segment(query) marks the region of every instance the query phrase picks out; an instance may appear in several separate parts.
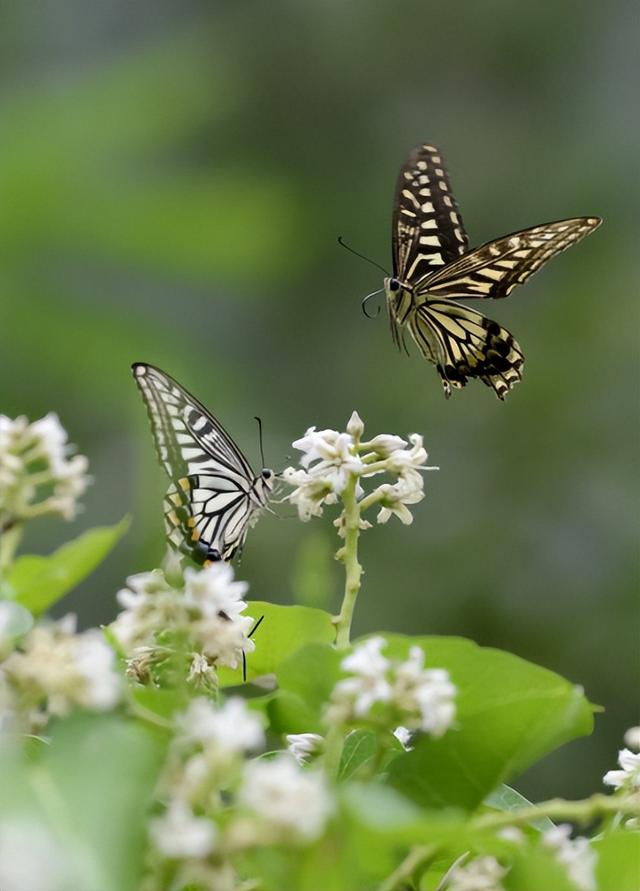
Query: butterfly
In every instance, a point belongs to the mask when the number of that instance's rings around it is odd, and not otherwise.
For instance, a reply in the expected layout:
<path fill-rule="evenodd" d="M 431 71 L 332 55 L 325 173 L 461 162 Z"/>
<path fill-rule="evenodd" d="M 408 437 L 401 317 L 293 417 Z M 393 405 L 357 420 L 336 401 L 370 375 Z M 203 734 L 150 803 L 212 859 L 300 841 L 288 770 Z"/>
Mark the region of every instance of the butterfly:
<path fill-rule="evenodd" d="M 447 399 L 454 388 L 462 389 L 470 378 L 480 378 L 502 401 L 513 385 L 521 380 L 524 357 L 519 345 L 510 332 L 484 315 L 457 302 L 461 298 L 506 298 L 516 285 L 523 283 L 549 259 L 592 232 L 602 221 L 596 217 L 583 217 L 547 223 L 509 234 L 471 250 L 456 202 L 452 194 L 440 151 L 433 145 L 424 144 L 413 150 L 400 172 L 396 190 L 392 237 L 393 274 L 385 278 L 384 285 L 392 334 L 395 344 L 405 346 L 404 336 L 405 326 L 425 358 L 436 365 Z"/>
<path fill-rule="evenodd" d="M 261 509 L 267 506 L 274 480 L 274 472 L 266 468 L 256 475 L 237 445 L 210 412 L 185 389 L 166 373 L 147 363 L 134 363 L 131 368 L 147 408 L 157 452 L 162 465 L 172 481 L 164 500 L 165 529 L 169 545 L 198 564 L 207 565 L 216 561 L 229 561 L 242 551 L 247 533 Z"/>

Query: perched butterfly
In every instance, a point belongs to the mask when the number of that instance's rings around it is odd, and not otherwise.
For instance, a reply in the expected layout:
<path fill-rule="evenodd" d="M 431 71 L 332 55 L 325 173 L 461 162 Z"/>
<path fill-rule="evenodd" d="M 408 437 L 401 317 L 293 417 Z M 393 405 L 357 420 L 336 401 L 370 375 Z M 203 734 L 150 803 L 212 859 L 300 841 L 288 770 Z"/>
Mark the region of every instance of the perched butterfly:
<path fill-rule="evenodd" d="M 241 451 L 219 423 L 199 402 L 166 373 L 146 363 L 133 363 L 132 370 L 147 407 L 154 439 L 160 461 L 172 481 L 165 497 L 165 525 L 168 542 L 176 550 L 200 564 L 230 560 L 243 549 L 247 533 L 259 511 L 267 505 L 273 484 L 274 472 L 265 468 L 256 476 Z"/>
<path fill-rule="evenodd" d="M 576 218 L 543 224 L 507 235 L 471 250 L 456 203 L 451 193 L 448 178 L 439 150 L 431 145 L 421 145 L 413 151 L 400 171 L 393 218 L 393 274 L 384 281 L 392 335 L 397 345 L 403 344 L 405 324 L 423 355 L 437 367 L 447 399 L 451 394 L 451 388 L 463 388 L 469 378 L 480 378 L 501 400 L 520 378 L 524 358 L 520 347 L 509 331 L 480 313 L 456 302 L 457 298 L 500 298 L 508 296 L 516 285 L 523 283 L 549 259 L 593 231 L 602 221 L 595 217 Z"/>

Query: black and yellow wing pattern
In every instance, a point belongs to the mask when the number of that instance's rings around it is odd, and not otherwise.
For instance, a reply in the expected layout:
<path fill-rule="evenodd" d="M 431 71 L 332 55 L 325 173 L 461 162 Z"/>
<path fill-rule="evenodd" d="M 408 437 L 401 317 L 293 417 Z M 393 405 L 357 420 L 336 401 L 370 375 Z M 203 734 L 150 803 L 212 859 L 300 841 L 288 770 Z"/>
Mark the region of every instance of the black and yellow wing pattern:
<path fill-rule="evenodd" d="M 435 146 L 424 144 L 413 151 L 400 171 L 393 214 L 393 275 L 384 281 L 392 331 L 395 341 L 400 344 L 399 332 L 406 326 L 423 355 L 437 366 L 447 398 L 454 388 L 462 388 L 470 378 L 479 378 L 502 399 L 521 378 L 524 359 L 521 348 L 510 332 L 478 312 L 454 301 L 469 298 L 502 298 L 508 296 L 516 285 L 523 283 L 551 258 L 592 232 L 602 221 L 596 217 L 581 217 L 547 223 L 507 235 L 470 250 L 461 216 L 452 193 L 441 153 Z"/>
<path fill-rule="evenodd" d="M 132 370 L 146 406 L 160 463 L 172 481 L 164 499 L 164 514 L 167 539 L 171 547 L 200 564 L 231 559 L 242 550 L 248 530 L 260 509 L 266 506 L 273 483 L 273 472 L 265 468 L 256 476 L 237 445 L 212 414 L 185 389 L 166 373 L 148 363 L 134 363 Z"/>

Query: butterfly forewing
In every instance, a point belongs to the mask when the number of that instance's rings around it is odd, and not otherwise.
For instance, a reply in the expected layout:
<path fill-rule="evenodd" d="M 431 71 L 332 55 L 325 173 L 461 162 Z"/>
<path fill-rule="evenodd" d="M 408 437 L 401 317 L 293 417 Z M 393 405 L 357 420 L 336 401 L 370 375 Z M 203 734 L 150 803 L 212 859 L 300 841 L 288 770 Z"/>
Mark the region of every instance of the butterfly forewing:
<path fill-rule="evenodd" d="M 601 222 L 599 218 L 588 217 L 563 220 L 544 224 L 499 238 L 473 250 L 416 284 L 415 295 L 462 298 L 468 297 L 501 298 L 508 296 L 516 285 L 523 283 L 552 257 L 574 244 L 594 230 Z"/>
<path fill-rule="evenodd" d="M 435 146 L 425 144 L 414 150 L 401 170 L 397 184 L 392 233 L 394 276 L 402 282 L 416 282 L 436 271 L 460 256 L 467 249 L 467 239 L 456 203 L 450 190 L 449 182 L 440 151 Z"/>
<path fill-rule="evenodd" d="M 168 541 L 175 548 L 200 563 L 218 559 L 229 560 L 241 549 L 255 512 L 266 503 L 269 488 L 262 476 L 256 477 L 241 451 L 219 423 L 204 406 L 167 374 L 152 366 L 137 362 L 132 368 L 147 407 L 157 451 L 161 462 L 173 482 L 165 497 L 165 524 Z"/>

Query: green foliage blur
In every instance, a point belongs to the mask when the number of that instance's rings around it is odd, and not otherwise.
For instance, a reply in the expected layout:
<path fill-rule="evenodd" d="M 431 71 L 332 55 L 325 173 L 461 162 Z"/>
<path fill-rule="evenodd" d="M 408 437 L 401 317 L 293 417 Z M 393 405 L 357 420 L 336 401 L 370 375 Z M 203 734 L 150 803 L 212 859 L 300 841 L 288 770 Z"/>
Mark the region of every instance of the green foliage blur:
<path fill-rule="evenodd" d="M 476 4 L 405 2 L 150 2 L 58 0 L 55 4 L 5 5 L 0 40 L 0 413 L 38 417 L 53 409 L 90 462 L 96 481 L 73 533 L 132 514 L 132 529 L 104 567 L 64 602 L 88 625 L 111 620 L 116 610 L 114 595 L 128 574 L 157 566 L 163 554 L 161 500 L 167 483 L 155 459 L 142 405 L 128 369 L 131 361 L 150 361 L 169 371 L 206 403 L 258 465 L 257 413 L 264 419 L 266 462 L 278 470 L 292 462 L 290 443 L 312 424 L 341 429 L 355 407 L 372 433 L 423 433 L 432 461 L 442 469 L 427 477 L 428 495 L 411 527 L 371 531 L 362 541 L 366 574 L 354 630 L 463 635 L 533 660 L 585 686 L 590 699 L 605 705 L 594 736 L 562 749 L 519 783 L 530 797 L 587 795 L 612 765 L 625 728 L 637 721 L 637 566 L 630 529 L 637 507 L 638 275 L 630 270 L 636 248 L 638 124 L 631 75 L 634 6 L 565 1 L 530 6 L 497 0 Z M 381 285 L 381 274 L 336 246 L 338 235 L 384 265 L 389 264 L 391 199 L 398 167 L 411 147 L 425 139 L 442 147 L 472 244 L 539 222 L 597 213 L 606 221 L 594 236 L 562 255 L 506 302 L 481 307 L 512 330 L 526 353 L 524 380 L 503 406 L 478 382 L 445 402 L 435 370 L 394 352 L 383 315 L 371 322 L 360 313 L 360 298 Z M 255 528 L 239 571 L 256 599 L 336 608 L 340 576 L 331 562 L 333 529 L 328 518 L 302 527 L 284 505 Z M 34 524 L 24 550 L 51 551 L 70 536 L 57 522 Z"/>

